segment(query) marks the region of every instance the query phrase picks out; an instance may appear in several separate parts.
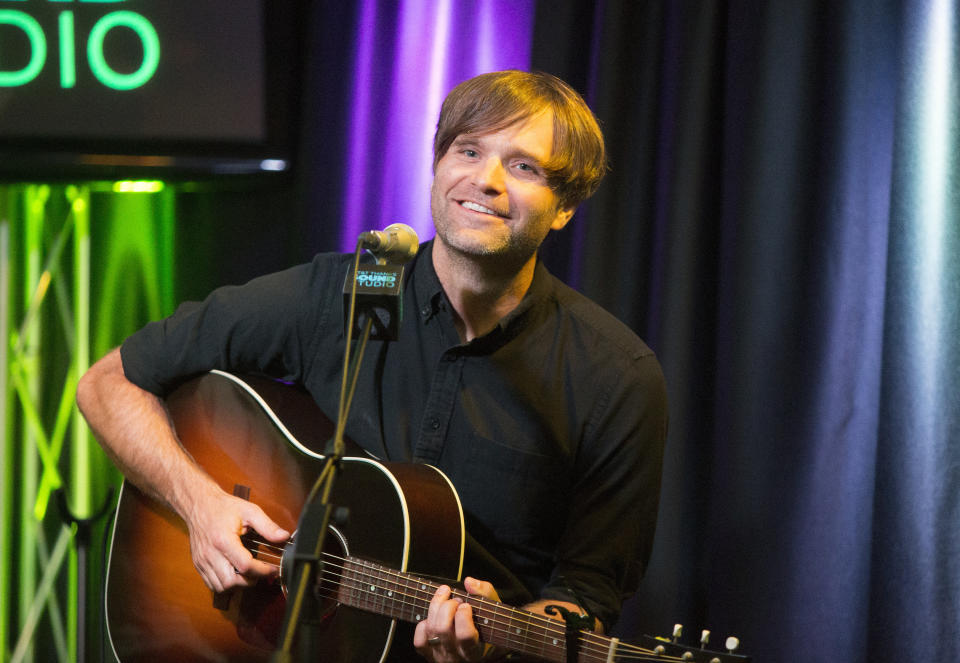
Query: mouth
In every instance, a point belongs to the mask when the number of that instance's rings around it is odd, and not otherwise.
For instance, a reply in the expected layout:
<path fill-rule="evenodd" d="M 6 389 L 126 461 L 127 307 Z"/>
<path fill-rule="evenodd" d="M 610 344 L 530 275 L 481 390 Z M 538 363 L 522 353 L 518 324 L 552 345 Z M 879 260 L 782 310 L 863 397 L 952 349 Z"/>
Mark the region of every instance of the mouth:
<path fill-rule="evenodd" d="M 497 217 L 506 218 L 507 215 L 473 201 L 467 200 L 459 201 L 460 206 L 468 210 Z"/>

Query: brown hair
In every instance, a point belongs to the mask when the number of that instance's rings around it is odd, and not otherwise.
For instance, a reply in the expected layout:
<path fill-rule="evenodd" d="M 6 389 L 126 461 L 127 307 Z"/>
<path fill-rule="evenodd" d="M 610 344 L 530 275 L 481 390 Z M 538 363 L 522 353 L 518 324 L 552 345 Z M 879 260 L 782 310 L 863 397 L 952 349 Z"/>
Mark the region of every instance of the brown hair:
<path fill-rule="evenodd" d="M 581 96 L 561 79 L 546 73 L 508 70 L 483 74 L 460 83 L 448 95 L 443 103 L 434 140 L 434 170 L 458 135 L 497 131 L 550 109 L 553 113 L 553 143 L 550 161 L 543 165 L 547 173 L 548 185 L 557 193 L 562 208 L 573 208 L 595 192 L 607 169 L 603 135 L 593 114 Z"/>

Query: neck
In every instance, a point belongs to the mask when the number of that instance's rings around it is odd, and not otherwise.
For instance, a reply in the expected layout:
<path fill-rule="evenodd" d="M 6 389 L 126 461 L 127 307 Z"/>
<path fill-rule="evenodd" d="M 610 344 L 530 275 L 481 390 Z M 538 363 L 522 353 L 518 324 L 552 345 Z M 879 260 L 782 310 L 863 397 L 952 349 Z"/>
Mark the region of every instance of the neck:
<path fill-rule="evenodd" d="M 433 262 L 436 273 L 455 312 L 455 322 L 462 341 L 466 342 L 483 335 L 492 330 L 502 318 L 516 308 L 532 283 L 536 259 L 535 253 L 518 266 L 497 257 L 481 257 L 466 255 L 451 250 L 439 241 L 435 241 L 433 249 Z"/>

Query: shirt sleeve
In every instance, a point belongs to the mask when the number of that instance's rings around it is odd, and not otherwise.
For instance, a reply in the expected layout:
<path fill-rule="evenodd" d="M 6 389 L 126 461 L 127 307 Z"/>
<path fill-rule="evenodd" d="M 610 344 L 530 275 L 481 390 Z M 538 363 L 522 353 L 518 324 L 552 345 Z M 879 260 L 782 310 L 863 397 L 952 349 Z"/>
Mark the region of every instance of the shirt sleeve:
<path fill-rule="evenodd" d="M 623 375 L 609 382 L 606 392 L 589 424 L 588 431 L 580 450 L 576 482 L 569 494 L 569 517 L 558 547 L 558 557 L 550 580 L 541 593 L 542 597 L 574 602 L 587 609 L 609 630 L 618 618 L 622 601 L 636 590 L 651 553 L 659 500 L 663 455 L 667 426 L 667 402 L 665 382 L 655 355 L 648 351 L 627 365 Z"/>
<path fill-rule="evenodd" d="M 302 380 L 316 354 L 316 346 L 323 333 L 337 330 L 337 321 L 342 328 L 342 285 L 347 263 L 337 254 L 321 254 L 309 263 L 255 279 L 242 286 L 226 286 L 213 291 L 203 302 L 185 302 L 168 318 L 150 323 L 126 339 L 120 349 L 125 375 L 132 383 L 163 397 L 190 377 L 214 369 L 245 373 L 257 373 L 290 380 Z"/>

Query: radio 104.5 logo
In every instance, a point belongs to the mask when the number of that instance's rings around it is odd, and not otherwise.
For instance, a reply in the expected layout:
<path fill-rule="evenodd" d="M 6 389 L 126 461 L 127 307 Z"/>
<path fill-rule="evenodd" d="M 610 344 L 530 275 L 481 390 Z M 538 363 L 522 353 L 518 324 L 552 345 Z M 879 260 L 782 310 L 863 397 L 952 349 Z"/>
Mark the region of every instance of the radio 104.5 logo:
<path fill-rule="evenodd" d="M 60 0 L 0 0 L 0 88 L 23 87 L 35 82 L 47 68 L 57 68 L 59 87 L 67 89 L 76 87 L 78 67 L 85 65 L 96 81 L 108 88 L 119 90 L 131 90 L 142 87 L 152 79 L 160 63 L 161 54 L 160 39 L 154 25 L 143 14 L 124 8 L 127 0 L 81 0 L 73 2 Z"/>

